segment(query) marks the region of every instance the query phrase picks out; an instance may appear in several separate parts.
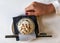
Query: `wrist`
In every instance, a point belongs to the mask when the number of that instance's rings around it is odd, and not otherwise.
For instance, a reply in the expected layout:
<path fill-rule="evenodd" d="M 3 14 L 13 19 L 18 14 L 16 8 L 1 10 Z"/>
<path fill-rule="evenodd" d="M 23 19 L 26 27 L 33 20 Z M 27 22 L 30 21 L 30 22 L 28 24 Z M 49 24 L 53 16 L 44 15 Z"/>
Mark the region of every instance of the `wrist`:
<path fill-rule="evenodd" d="M 55 8 L 53 4 L 49 4 L 48 6 L 48 10 L 47 10 L 49 14 L 51 13 L 55 13 L 56 12 Z"/>

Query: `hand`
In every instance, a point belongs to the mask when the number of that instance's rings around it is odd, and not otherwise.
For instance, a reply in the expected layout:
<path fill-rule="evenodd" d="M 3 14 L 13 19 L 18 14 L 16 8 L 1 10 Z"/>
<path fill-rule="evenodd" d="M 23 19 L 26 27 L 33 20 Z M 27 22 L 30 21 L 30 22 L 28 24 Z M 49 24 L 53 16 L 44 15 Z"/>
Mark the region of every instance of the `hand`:
<path fill-rule="evenodd" d="M 32 2 L 32 4 L 31 4 L 27 7 L 25 9 L 27 15 L 33 15 L 38 16 L 46 14 L 50 14 L 55 12 L 55 9 L 53 5 L 51 4 L 45 4 L 37 2 Z"/>

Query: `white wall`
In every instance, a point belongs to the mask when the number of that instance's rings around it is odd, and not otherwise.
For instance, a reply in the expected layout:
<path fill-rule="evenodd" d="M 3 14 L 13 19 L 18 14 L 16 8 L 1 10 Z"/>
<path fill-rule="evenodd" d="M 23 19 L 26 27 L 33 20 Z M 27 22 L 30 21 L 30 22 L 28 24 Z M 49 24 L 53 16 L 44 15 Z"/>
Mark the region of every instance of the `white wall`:
<path fill-rule="evenodd" d="M 11 31 L 11 25 L 12 25 L 12 22 L 13 20 L 12 20 L 12 17 L 20 15 L 21 13 L 27 5 L 30 4 L 32 1 L 31 0 L 0 0 L 0 43 L 60 43 L 60 16 L 54 16 L 53 19 L 50 19 L 50 22 L 49 19 L 47 19 L 45 20 L 46 22 L 45 23 L 51 23 L 50 26 L 54 26 L 50 28 L 53 29 L 57 36 L 56 37 L 52 37 L 52 38 L 40 38 L 36 40 L 30 41 L 30 42 L 26 42 L 26 41 L 18 41 L 18 42 L 15 39 L 12 39 L 12 38 L 11 39 L 9 38 L 9 39 L 7 39 L 5 38 L 5 35 L 12 34 L 12 31 Z M 56 23 L 52 25 L 53 22 Z M 48 22 L 47 21 L 48 21 Z"/>

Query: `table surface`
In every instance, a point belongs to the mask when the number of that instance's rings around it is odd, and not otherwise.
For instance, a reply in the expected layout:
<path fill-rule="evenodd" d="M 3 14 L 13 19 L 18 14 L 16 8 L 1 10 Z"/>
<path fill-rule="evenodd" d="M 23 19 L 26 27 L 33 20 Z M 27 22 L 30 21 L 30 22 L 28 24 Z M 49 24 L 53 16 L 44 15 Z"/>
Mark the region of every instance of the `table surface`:
<path fill-rule="evenodd" d="M 45 38 L 47 37 L 42 38 L 44 37 L 38 38 L 36 40 L 30 41 L 16 41 L 16 39 L 14 38 L 7 38 L 6 40 L 5 35 L 9 35 L 13 34 L 11 30 L 11 26 L 13 21 L 13 17 L 20 15 L 28 3 L 31 4 L 29 3 L 33 1 L 27 0 L 0 0 L 0 43 L 60 43 L 60 15 L 59 14 L 55 14 L 54 16 L 43 17 L 42 22 L 43 20 L 42 24 L 43 22 L 44 27 L 43 31 L 48 33 L 52 34 L 53 37 L 49 38 L 50 37 Z"/>

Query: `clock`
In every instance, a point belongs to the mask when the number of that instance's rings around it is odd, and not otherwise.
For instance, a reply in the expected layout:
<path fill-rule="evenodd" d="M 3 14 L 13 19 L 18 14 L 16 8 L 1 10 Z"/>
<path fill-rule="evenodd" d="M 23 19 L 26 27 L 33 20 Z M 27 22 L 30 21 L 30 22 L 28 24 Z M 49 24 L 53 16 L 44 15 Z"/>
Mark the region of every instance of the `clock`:
<path fill-rule="evenodd" d="M 52 35 L 47 35 L 47 33 L 40 33 L 39 35 L 39 31 L 40 32 L 38 28 L 37 17 L 33 15 L 28 16 L 26 15 L 21 15 L 19 16 L 13 17 L 12 29 L 13 35 L 7 35 L 6 38 L 16 38 L 17 41 L 20 41 L 18 40 L 22 41 L 26 41 L 35 39 L 39 37 L 52 37 Z"/>

